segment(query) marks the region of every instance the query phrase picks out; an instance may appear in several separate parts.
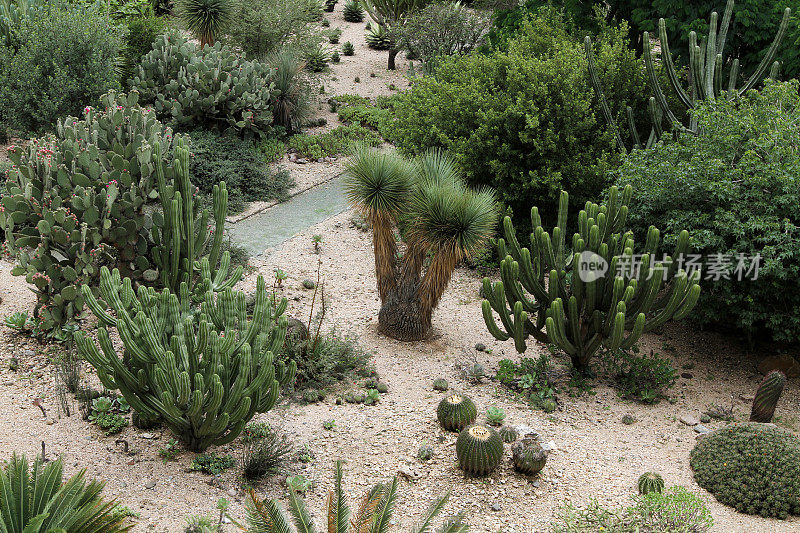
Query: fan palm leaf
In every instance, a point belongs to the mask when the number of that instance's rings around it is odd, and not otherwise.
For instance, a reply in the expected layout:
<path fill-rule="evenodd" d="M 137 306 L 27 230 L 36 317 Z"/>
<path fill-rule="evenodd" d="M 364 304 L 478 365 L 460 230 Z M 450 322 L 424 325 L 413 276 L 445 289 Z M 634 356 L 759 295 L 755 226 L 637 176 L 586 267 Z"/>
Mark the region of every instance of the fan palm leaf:
<path fill-rule="evenodd" d="M 179 0 L 177 5 L 179 17 L 183 21 L 187 28 L 200 42 L 201 46 L 214 43 L 218 36 L 223 32 L 230 21 L 232 16 L 233 5 L 232 0 Z"/>

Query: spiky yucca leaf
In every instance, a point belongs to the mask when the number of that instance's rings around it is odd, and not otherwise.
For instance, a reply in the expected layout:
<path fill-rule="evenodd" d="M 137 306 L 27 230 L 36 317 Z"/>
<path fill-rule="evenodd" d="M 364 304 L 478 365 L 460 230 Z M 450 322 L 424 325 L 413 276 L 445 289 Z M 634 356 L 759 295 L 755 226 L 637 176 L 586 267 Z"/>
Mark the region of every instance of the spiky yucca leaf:
<path fill-rule="evenodd" d="M 189 30 L 200 42 L 201 46 L 214 43 L 216 39 L 224 30 L 231 20 L 233 5 L 232 0 L 178 0 L 177 7 L 179 16 Z"/>
<path fill-rule="evenodd" d="M 317 533 L 312 520 L 308 512 L 304 501 L 298 497 L 296 490 L 290 490 L 290 509 L 296 528 L 299 533 Z"/>
<path fill-rule="evenodd" d="M 347 533 L 350 514 L 350 510 L 347 504 L 342 485 L 343 473 L 341 460 L 337 460 L 335 464 L 335 489 L 329 494 L 328 501 L 328 533 Z"/>
<path fill-rule="evenodd" d="M 415 171 L 414 166 L 394 152 L 382 152 L 363 145 L 356 147 L 352 156 L 345 167 L 344 180 L 347 199 L 352 205 L 361 209 L 367 214 L 384 213 L 393 217 L 400 213 L 405 207 L 413 188 Z"/>

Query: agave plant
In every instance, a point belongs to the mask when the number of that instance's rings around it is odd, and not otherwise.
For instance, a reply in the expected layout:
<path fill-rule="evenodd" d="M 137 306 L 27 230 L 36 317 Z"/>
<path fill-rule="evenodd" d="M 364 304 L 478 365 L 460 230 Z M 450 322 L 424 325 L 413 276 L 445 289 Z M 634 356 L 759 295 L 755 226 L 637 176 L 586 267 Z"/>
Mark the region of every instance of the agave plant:
<path fill-rule="evenodd" d="M 488 188 L 476 191 L 466 186 L 453 159 L 441 152 L 429 151 L 415 160 L 406 160 L 392 152 L 382 152 L 360 146 L 346 166 L 345 175 L 346 193 L 351 204 L 361 209 L 372 225 L 376 276 L 382 305 L 379 315 L 379 327 L 383 333 L 399 340 L 409 341 L 425 339 L 431 325 L 431 317 L 458 263 L 482 249 L 494 230 L 497 214 L 494 194 Z M 405 228 L 406 251 L 400 259 L 394 231 L 402 221 Z"/>
<path fill-rule="evenodd" d="M 363 497 L 356 515 L 352 517 L 342 486 L 343 475 L 342 462 L 336 461 L 334 490 L 329 492 L 327 500 L 326 521 L 328 533 L 384 533 L 388 531 L 397 497 L 398 479 L 396 475 L 390 483 L 374 485 Z M 277 500 L 260 501 L 251 489 L 247 505 L 247 533 L 292 533 L 290 522 Z M 293 489 L 290 493 L 290 510 L 297 533 L 316 533 L 316 529 L 303 501 Z M 449 497 L 449 492 L 433 501 L 413 530 L 414 533 L 426 533 L 430 531 L 434 520 L 444 507 Z M 444 521 L 435 533 L 464 533 L 468 528 L 460 514 Z"/>
<path fill-rule="evenodd" d="M 217 38 L 224 30 L 232 16 L 233 5 L 231 0 L 179 0 L 177 5 L 180 18 L 189 30 L 200 42 L 201 48 L 207 44 L 213 45 Z"/>
<path fill-rule="evenodd" d="M 103 501 L 100 494 L 105 484 L 95 481 L 86 483 L 84 470 L 62 483 L 63 467 L 61 458 L 46 465 L 38 456 L 30 469 L 26 457 L 14 454 L 0 474 L 0 530 L 4 533 L 115 533 L 129 531 L 133 524 L 125 524 L 125 517 L 113 512 L 116 506 L 113 502 Z"/>

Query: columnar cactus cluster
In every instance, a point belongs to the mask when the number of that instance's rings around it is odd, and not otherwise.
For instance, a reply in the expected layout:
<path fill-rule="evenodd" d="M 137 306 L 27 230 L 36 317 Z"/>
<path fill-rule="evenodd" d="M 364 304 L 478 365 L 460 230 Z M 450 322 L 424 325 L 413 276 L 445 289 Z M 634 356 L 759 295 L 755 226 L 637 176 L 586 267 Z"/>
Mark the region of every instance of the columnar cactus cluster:
<path fill-rule="evenodd" d="M 135 293 L 130 278 L 121 278 L 118 270 L 110 271 L 104 266 L 101 273 L 100 295 L 115 313 L 110 315 L 86 286 L 83 292 L 89 306 L 104 326 L 98 329 L 99 347 L 82 332 L 75 336 L 82 355 L 94 366 L 103 385 L 110 390 L 119 390 L 134 410 L 147 419 L 160 418 L 192 451 L 201 451 L 212 445 L 221 445 L 233 440 L 256 413 L 266 412 L 274 406 L 282 387 L 293 380 L 297 365 L 274 362 L 274 355 L 283 343 L 287 322 L 283 314 L 286 307 L 286 299 L 278 303 L 267 292 L 263 277 L 258 277 L 254 312 L 251 319 L 247 314 L 244 293 L 227 288 L 217 293 L 207 290 L 199 309 L 195 306 L 188 282 L 182 281 L 176 294 L 166 287 L 160 293 L 151 287 L 140 286 Z M 116 327 L 124 347 L 124 354 L 120 357 L 112 344 L 107 326 Z M 202 285 L 209 286 L 207 258 L 203 258 Z"/>
<path fill-rule="evenodd" d="M 641 256 L 635 256 L 632 232 L 624 230 L 632 188 L 628 186 L 621 192 L 613 186 L 607 204 L 601 205 L 588 202 L 578 217 L 577 231 L 573 236 L 569 249 L 566 240 L 568 194 L 562 190 L 556 226 L 551 233 L 544 231 L 537 206 L 530 211 L 533 231 L 530 237 L 531 249 L 520 247 L 510 217 L 504 219 L 505 239 L 498 239 L 502 281 L 492 284 L 487 277 L 483 281 L 483 316 L 489 332 L 499 340 L 514 339 L 517 351 L 521 353 L 527 349 L 526 339 L 529 335 L 544 343 L 554 343 L 571 357 L 573 365 L 580 370 L 586 369 L 592 356 L 602 347 L 609 350 L 628 349 L 636 343 L 643 333 L 659 327 L 671 319 L 679 320 L 690 312 L 699 297 L 698 271 L 691 278 L 679 267 L 680 259 L 688 249 L 689 234 L 683 230 L 673 255 L 658 259 L 659 231 L 651 227 Z M 500 317 L 500 326 L 496 323 L 493 312 Z"/>
<path fill-rule="evenodd" d="M 142 58 L 138 74 L 130 83 L 141 92 L 144 101 L 152 103 L 156 111 L 163 120 L 170 120 L 183 127 L 199 126 L 207 129 L 230 130 L 258 135 L 268 132 L 272 124 L 273 115 L 271 105 L 274 88 L 272 72 L 266 64 L 244 59 L 229 47 L 218 42 L 211 46 L 200 47 L 177 32 L 169 32 L 157 38 L 152 51 Z"/>
<path fill-rule="evenodd" d="M 68 322 L 83 309 L 82 284 L 96 284 L 100 264 L 107 263 L 117 265 L 125 274 L 138 278 L 153 266 L 148 261 L 149 238 L 146 233 L 154 220 L 143 211 L 145 203 L 156 196 L 154 147 L 158 146 L 169 153 L 173 132 L 161 124 L 150 111 L 138 106 L 138 92 L 123 95 L 112 92 L 102 97 L 103 109 L 85 108 L 84 118 L 68 117 L 58 122 L 56 134 L 33 140 L 26 148 L 11 146 L 7 153 L 14 165 L 8 174 L 0 202 L 0 225 L 4 228 L 9 250 L 16 255 L 17 263 L 13 274 L 25 275 L 37 296 L 36 314 L 42 319 L 45 331 Z"/>

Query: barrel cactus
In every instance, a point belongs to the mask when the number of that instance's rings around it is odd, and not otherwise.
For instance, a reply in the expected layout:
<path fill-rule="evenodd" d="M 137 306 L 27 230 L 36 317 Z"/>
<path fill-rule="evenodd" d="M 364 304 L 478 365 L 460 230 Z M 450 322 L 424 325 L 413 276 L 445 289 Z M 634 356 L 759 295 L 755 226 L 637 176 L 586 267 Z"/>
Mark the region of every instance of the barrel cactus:
<path fill-rule="evenodd" d="M 512 447 L 512 459 L 515 469 L 525 474 L 532 475 L 537 473 L 543 469 L 546 463 L 547 457 L 547 453 L 542 447 L 534 436 L 526 436 L 516 442 Z"/>
<path fill-rule="evenodd" d="M 503 454 L 503 441 L 495 430 L 488 426 L 481 424 L 475 424 L 461 431 L 456 443 L 456 452 L 459 465 L 465 473 L 479 476 L 491 473 L 500 464 Z"/>
<path fill-rule="evenodd" d="M 504 443 L 512 443 L 518 439 L 519 433 L 515 428 L 511 426 L 505 425 L 500 428 L 499 434 Z"/>
<path fill-rule="evenodd" d="M 442 392 L 447 391 L 449 387 L 448 383 L 445 379 L 441 378 L 438 378 L 434 380 L 433 385 L 433 390 L 438 391 Z"/>
<path fill-rule="evenodd" d="M 457 394 L 453 394 L 441 400 L 437 409 L 437 417 L 439 422 L 445 430 L 452 431 L 459 431 L 473 423 L 477 416 L 477 410 L 475 405 L 471 399 L 465 396 Z"/>
<path fill-rule="evenodd" d="M 660 474 L 653 472 L 646 472 L 639 477 L 637 485 L 639 494 L 644 495 L 652 493 L 663 493 L 664 489 L 664 480 Z"/>
<path fill-rule="evenodd" d="M 787 377 L 777 369 L 767 374 L 760 384 L 755 395 L 749 421 L 767 423 L 771 422 L 779 399 L 783 391 Z"/>

